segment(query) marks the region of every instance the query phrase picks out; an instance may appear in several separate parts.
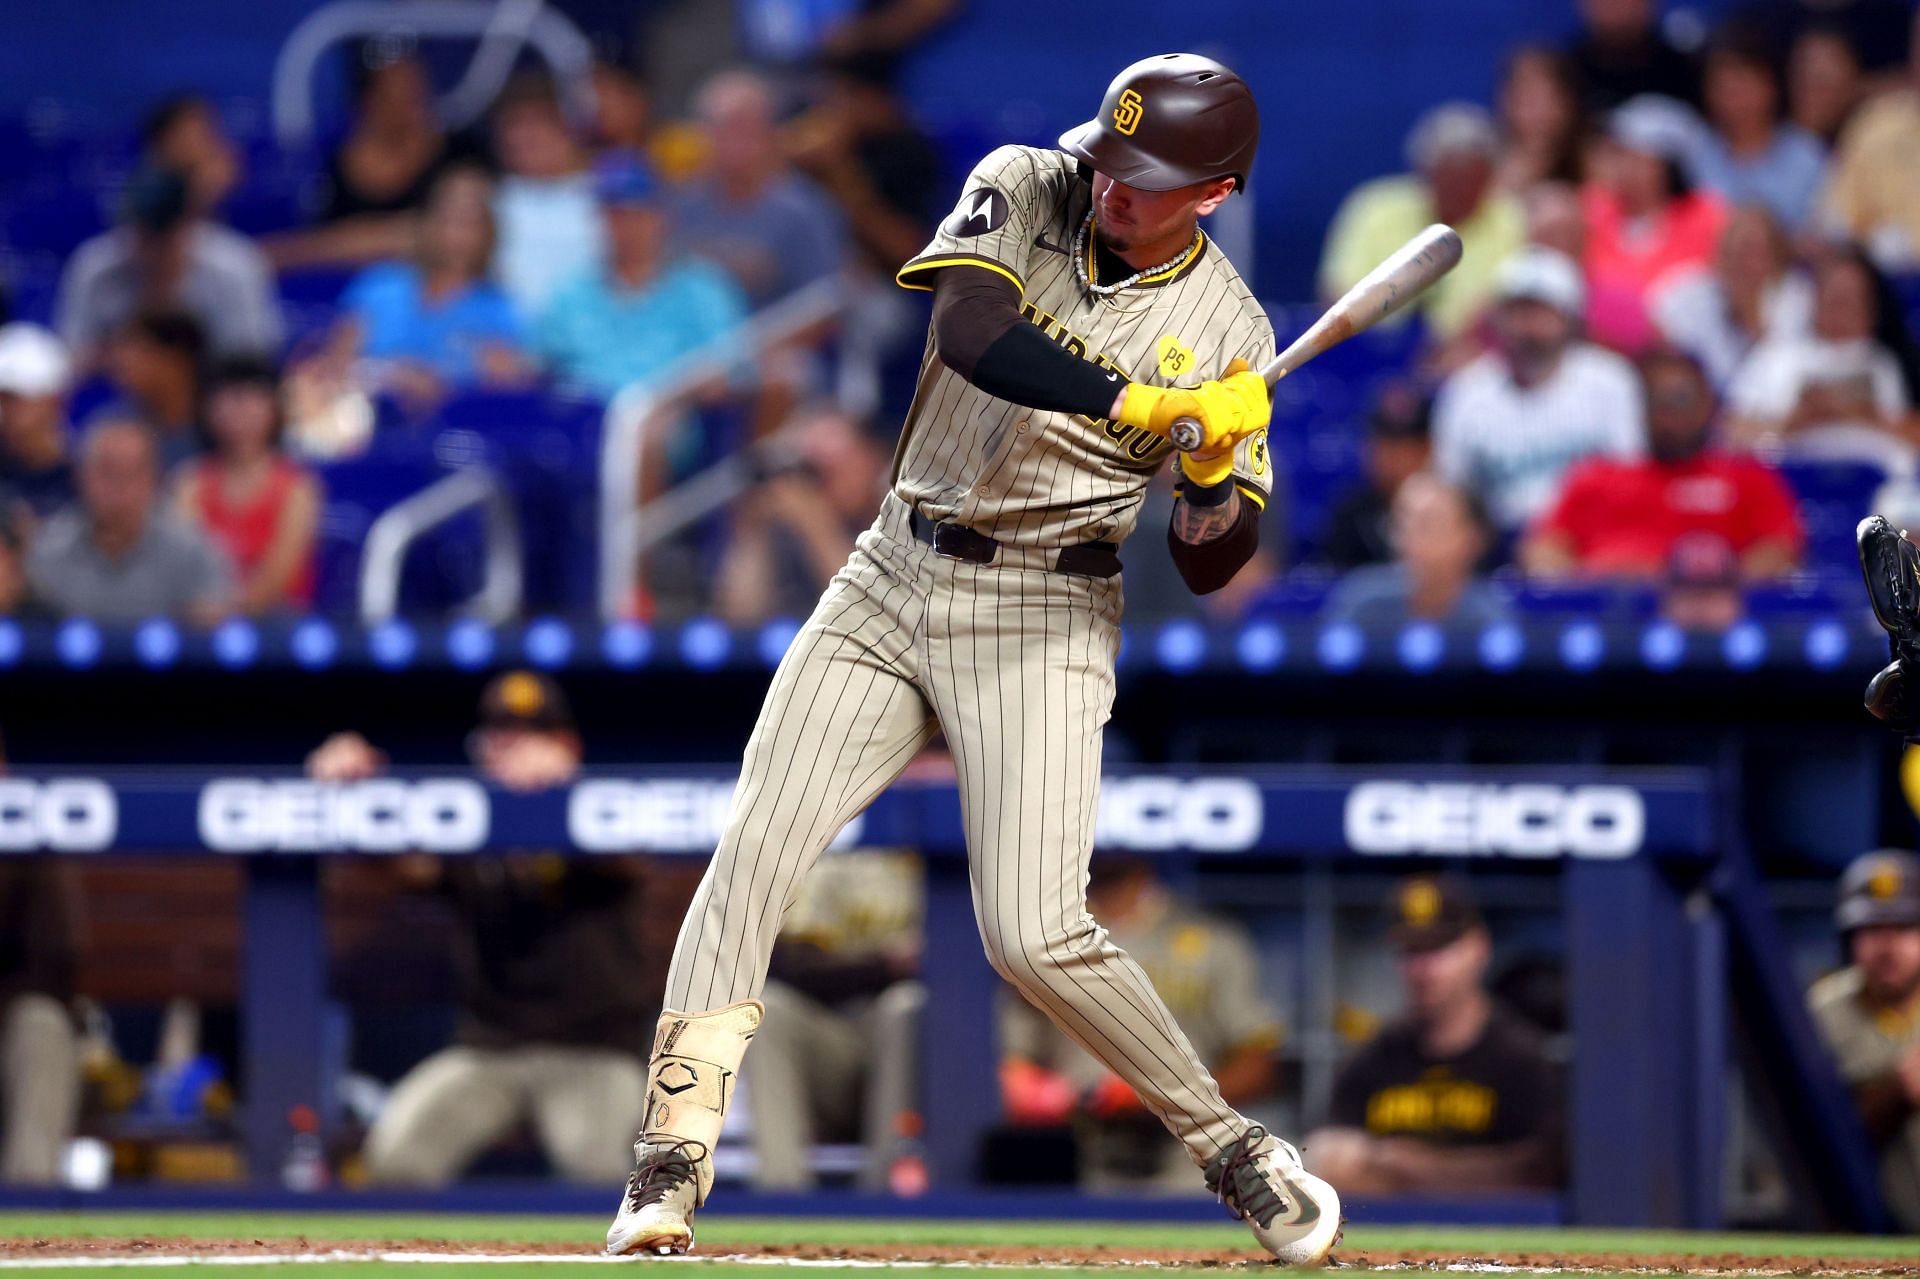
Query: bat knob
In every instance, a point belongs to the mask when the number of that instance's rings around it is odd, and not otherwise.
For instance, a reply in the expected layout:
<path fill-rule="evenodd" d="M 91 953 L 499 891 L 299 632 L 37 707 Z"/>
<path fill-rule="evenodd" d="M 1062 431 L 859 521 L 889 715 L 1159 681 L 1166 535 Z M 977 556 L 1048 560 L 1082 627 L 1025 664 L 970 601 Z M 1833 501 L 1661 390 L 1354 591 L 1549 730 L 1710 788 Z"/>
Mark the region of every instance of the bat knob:
<path fill-rule="evenodd" d="M 1203 431 L 1201 425 L 1196 419 L 1189 417 L 1182 417 L 1175 420 L 1169 429 L 1169 439 L 1180 452 L 1192 452 L 1199 448 L 1203 439 Z"/>

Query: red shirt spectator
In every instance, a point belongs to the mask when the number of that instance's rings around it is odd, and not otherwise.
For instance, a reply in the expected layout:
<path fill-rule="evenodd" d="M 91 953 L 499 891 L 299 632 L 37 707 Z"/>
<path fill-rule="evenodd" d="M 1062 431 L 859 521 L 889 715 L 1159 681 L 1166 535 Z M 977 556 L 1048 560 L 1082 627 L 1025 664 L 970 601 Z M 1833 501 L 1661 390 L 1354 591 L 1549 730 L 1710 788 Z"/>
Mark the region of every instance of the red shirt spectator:
<path fill-rule="evenodd" d="M 1706 532 L 1719 536 L 1743 556 L 1757 546 L 1785 547 L 1798 554 L 1801 532 L 1792 493 L 1777 473 L 1753 459 L 1709 449 L 1679 461 L 1592 459 L 1572 472 L 1558 502 L 1538 526 L 1539 533 L 1564 540 L 1581 570 L 1596 575 L 1657 576 L 1676 542 L 1689 533 Z"/>
<path fill-rule="evenodd" d="M 1714 403 L 1703 372 L 1689 357 L 1669 351 L 1652 354 L 1642 365 L 1648 404 L 1649 455 L 1643 459 L 1592 458 L 1570 473 L 1555 504 L 1533 527 L 1522 550 L 1521 560 L 1530 573 L 1547 577 L 1573 572 L 1596 576 L 1658 577 L 1679 544 L 1703 534 L 1723 541 L 1738 556 L 1740 575 L 1749 579 L 1787 572 L 1798 562 L 1803 539 L 1793 494 L 1777 472 L 1750 457 L 1725 453 L 1707 444 Z"/>
<path fill-rule="evenodd" d="M 286 508 L 297 487 L 308 480 L 303 469 L 284 456 L 273 458 L 261 487 L 242 500 L 233 501 L 222 482 L 222 468 L 214 459 L 204 457 L 190 463 L 186 486 L 192 502 L 192 515 L 213 541 L 225 550 L 243 581 L 253 582 L 266 566 Z M 315 580 L 311 556 L 297 560 L 283 591 L 282 603 L 304 607 L 311 602 Z"/>
<path fill-rule="evenodd" d="M 279 450 L 283 421 L 277 372 L 265 361 L 238 357 L 215 370 L 205 412 L 212 451 L 182 466 L 175 495 L 176 510 L 225 551 L 239 577 L 239 609 L 251 613 L 304 608 L 312 602 L 314 586 L 314 552 L 321 501 L 318 480 Z"/>

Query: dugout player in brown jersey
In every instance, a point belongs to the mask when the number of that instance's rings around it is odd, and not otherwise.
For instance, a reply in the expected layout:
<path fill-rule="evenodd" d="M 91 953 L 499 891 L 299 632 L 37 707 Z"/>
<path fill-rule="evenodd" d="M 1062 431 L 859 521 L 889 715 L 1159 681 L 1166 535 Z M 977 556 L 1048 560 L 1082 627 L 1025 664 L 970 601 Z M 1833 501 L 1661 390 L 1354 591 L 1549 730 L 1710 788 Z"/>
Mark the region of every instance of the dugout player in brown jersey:
<path fill-rule="evenodd" d="M 1820 1034 L 1850 1090 L 1879 1155 L 1880 1184 L 1890 1210 L 1905 1231 L 1920 1232 L 1920 856 L 1884 848 L 1855 858 L 1842 877 L 1834 921 L 1846 944 L 1848 965 L 1816 982 L 1808 993 L 1808 1006 Z M 1912 756 L 1903 767 L 1903 781 L 1912 777 Z"/>
<path fill-rule="evenodd" d="M 1400 884 L 1393 897 L 1391 935 L 1406 993 L 1406 1013 L 1363 1046 L 1338 1072 L 1327 1125 L 1307 1136 L 1316 1171 L 1338 1180 L 1350 1193 L 1469 1192 L 1552 1186 L 1559 1180 L 1561 1164 L 1561 1090 L 1557 1069 L 1547 1058 L 1540 1034 L 1486 991 L 1483 981 L 1491 950 L 1488 931 L 1463 881 L 1446 875 L 1413 877 Z"/>
<path fill-rule="evenodd" d="M 1139 967 L 1113 944 L 1085 906 L 1102 730 L 1112 703 L 1121 606 L 1119 545 L 1133 530 L 1148 480 L 1174 456 L 1167 433 L 1182 415 L 1202 424 L 1201 447 L 1178 458 L 1180 496 L 1166 537 L 1182 576 L 1199 593 L 1222 587 L 1254 552 L 1269 479 L 1267 386 L 1250 368 L 1273 356 L 1273 330 L 1248 289 L 1198 224 L 1244 183 L 1257 145 L 1258 117 L 1248 86 L 1225 66 L 1190 54 L 1166 54 L 1131 65 L 1111 83 L 1098 115 L 1048 149 L 1002 146 L 978 165 L 928 248 L 899 271 L 900 284 L 934 292 L 933 328 L 881 511 L 783 659 L 748 746 L 728 825 L 679 935 L 650 1069 L 648 1117 L 607 1247 L 611 1253 L 684 1252 L 712 1181 L 711 1153 L 741 1061 L 762 1015 L 760 994 L 774 937 L 802 876 L 841 827 L 884 789 L 937 730 L 954 755 L 981 934 L 994 969 L 1136 1093 L 1263 1245 L 1287 1263 L 1323 1260 L 1340 1232 L 1338 1195 L 1302 1168 L 1297 1151 L 1233 1110 Z"/>

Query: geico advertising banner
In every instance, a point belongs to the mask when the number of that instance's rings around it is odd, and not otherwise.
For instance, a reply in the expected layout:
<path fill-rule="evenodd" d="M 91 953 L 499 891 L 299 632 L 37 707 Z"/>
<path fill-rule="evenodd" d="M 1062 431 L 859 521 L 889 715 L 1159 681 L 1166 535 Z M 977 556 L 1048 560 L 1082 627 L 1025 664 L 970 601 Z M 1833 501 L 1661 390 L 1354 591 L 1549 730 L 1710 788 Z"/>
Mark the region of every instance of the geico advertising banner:
<path fill-rule="evenodd" d="M 101 776 L 47 774 L 0 777 L 0 853 L 388 854 L 413 851 L 458 854 L 525 849 L 705 855 L 722 837 L 736 779 L 719 770 L 652 770 L 623 776 L 590 775 L 565 788 L 525 795 L 490 787 L 471 774 L 400 775 L 344 784 L 317 783 L 295 775 L 213 775 L 168 771 Z M 1711 797 L 1703 773 L 1625 769 L 1577 780 L 1546 776 L 1535 770 L 1485 770 L 1457 777 L 1386 776 L 1360 768 L 1193 773 L 1128 770 L 1107 777 L 1100 794 L 1094 832 L 1099 849 L 1145 853 L 1272 854 L 1320 858 L 1409 856 L 1618 859 L 1642 854 L 1709 855 L 1715 851 Z M 951 783 L 897 785 L 839 833 L 835 844 L 908 845 L 941 856 L 965 851 L 958 801 Z"/>

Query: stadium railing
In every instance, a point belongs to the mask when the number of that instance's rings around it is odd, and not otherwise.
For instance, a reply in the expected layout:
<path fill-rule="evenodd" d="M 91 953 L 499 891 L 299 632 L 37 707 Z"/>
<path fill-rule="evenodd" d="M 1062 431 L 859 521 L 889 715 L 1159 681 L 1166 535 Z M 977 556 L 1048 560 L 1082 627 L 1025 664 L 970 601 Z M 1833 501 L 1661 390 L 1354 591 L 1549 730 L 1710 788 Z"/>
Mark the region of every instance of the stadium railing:
<path fill-rule="evenodd" d="M 519 615 L 524 591 L 524 559 L 520 522 L 512 500 L 497 475 L 486 466 L 470 466 L 450 474 L 388 508 L 368 527 L 362 557 L 359 600 L 361 621 L 370 626 L 391 620 L 399 612 L 402 569 L 408 551 L 425 535 L 470 510 L 479 510 L 484 516 L 484 576 L 480 588 L 459 611 L 482 622 L 499 623 Z"/>
<path fill-rule="evenodd" d="M 561 11 L 538 0 L 337 0 L 308 15 L 287 37 L 276 59 L 271 88 L 272 119 L 281 146 L 298 150 L 315 138 L 314 81 L 321 60 L 336 44 L 403 30 L 425 39 L 473 38 L 479 44 L 462 80 L 440 99 L 441 118 L 450 128 L 464 128 L 479 119 L 513 70 L 521 50 L 531 50 L 549 65 L 572 113 L 584 119 L 591 111 L 590 67 L 593 48 L 587 39 Z"/>
<path fill-rule="evenodd" d="M 841 281 L 827 278 L 800 289 L 753 314 L 745 324 L 689 353 L 658 377 L 623 389 L 609 404 L 603 429 L 600 480 L 598 611 L 603 620 L 626 616 L 642 582 L 644 534 L 648 522 L 641 481 L 642 457 L 652 438 L 681 412 L 699 388 L 730 377 L 768 351 L 801 340 L 830 325 L 846 312 L 848 301 Z"/>

